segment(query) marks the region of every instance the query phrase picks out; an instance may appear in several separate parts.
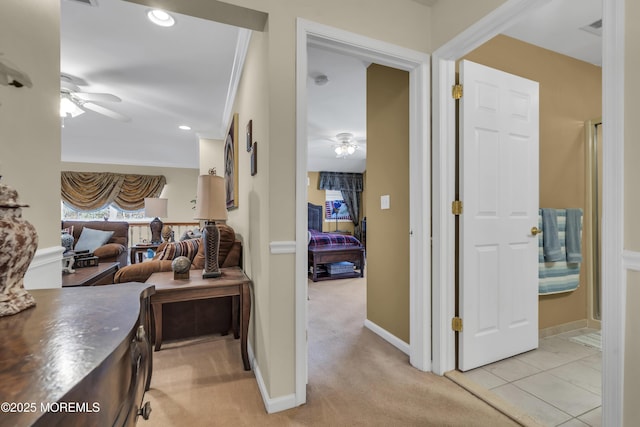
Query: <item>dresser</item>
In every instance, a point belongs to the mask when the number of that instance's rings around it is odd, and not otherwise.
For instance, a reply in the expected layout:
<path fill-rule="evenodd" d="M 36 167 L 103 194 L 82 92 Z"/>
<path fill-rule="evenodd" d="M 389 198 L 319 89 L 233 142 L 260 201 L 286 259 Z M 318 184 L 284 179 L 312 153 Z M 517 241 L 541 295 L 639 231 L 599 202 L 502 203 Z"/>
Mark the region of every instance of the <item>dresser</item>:
<path fill-rule="evenodd" d="M 0 426 L 134 426 L 139 416 L 148 417 L 151 406 L 143 404 L 144 394 L 149 386 L 152 370 L 152 355 L 149 334 L 150 329 L 149 306 L 150 297 L 155 291 L 153 286 L 137 283 L 125 283 L 116 285 L 35 290 L 30 291 L 36 301 L 36 306 L 12 316 L 0 318 L 0 334 L 3 342 L 0 350 Z"/>

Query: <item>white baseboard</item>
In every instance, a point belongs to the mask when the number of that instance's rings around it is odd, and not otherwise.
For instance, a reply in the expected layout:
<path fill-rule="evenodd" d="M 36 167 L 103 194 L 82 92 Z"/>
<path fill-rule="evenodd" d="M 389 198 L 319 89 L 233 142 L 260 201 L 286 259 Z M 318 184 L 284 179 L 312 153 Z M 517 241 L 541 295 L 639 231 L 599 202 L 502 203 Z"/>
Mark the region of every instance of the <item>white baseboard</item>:
<path fill-rule="evenodd" d="M 64 249 L 61 245 L 37 250 L 24 278 L 25 289 L 36 289 L 61 288 L 62 268 L 61 262 Z"/>
<path fill-rule="evenodd" d="M 296 405 L 295 393 L 275 398 L 270 397 L 265 384 L 259 367 L 256 363 L 254 354 L 251 345 L 248 343 L 248 353 L 250 361 L 263 401 L 266 411 L 270 414 L 294 408 Z"/>
<path fill-rule="evenodd" d="M 364 321 L 364 326 L 407 355 L 410 355 L 410 345 L 374 323 L 367 319 Z"/>

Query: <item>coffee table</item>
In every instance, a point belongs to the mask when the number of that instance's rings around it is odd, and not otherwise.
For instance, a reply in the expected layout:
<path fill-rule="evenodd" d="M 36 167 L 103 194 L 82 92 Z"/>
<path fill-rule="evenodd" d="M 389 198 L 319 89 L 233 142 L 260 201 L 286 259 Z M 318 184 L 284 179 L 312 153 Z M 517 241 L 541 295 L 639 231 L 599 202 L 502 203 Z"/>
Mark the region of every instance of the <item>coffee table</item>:
<path fill-rule="evenodd" d="M 62 287 L 91 286 L 113 284 L 114 277 L 119 268 L 119 262 L 108 262 L 106 263 L 100 263 L 96 266 L 90 267 L 76 268 L 74 273 L 62 272 Z"/>
<path fill-rule="evenodd" d="M 240 338 L 241 344 L 241 352 L 245 371 L 251 369 L 248 356 L 247 343 L 249 320 L 251 305 L 250 287 L 251 281 L 239 267 L 220 268 L 222 276 L 218 278 L 203 279 L 201 270 L 190 270 L 190 279 L 180 280 L 174 280 L 172 272 L 165 272 L 153 273 L 145 283 L 155 285 L 155 293 L 151 298 L 151 302 L 155 327 L 154 335 L 155 351 L 159 351 L 162 343 L 162 304 L 167 303 L 224 297 L 231 296 L 233 300 L 232 311 L 232 322 L 235 339 Z"/>

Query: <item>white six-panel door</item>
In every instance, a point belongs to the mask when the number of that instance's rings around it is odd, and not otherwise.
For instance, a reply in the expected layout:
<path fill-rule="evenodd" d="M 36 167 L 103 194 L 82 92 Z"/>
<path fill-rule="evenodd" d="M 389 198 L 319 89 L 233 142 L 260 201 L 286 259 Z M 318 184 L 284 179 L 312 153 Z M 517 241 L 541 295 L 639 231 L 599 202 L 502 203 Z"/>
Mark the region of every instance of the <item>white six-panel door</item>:
<path fill-rule="evenodd" d="M 536 348 L 538 344 L 538 249 L 537 236 L 532 235 L 531 228 L 538 225 L 539 123 L 538 83 L 467 61 L 460 63 L 460 77 L 464 90 L 460 105 L 460 195 L 464 208 L 460 221 L 460 316 L 463 321 L 463 329 L 459 336 L 459 369 L 465 371 Z"/>

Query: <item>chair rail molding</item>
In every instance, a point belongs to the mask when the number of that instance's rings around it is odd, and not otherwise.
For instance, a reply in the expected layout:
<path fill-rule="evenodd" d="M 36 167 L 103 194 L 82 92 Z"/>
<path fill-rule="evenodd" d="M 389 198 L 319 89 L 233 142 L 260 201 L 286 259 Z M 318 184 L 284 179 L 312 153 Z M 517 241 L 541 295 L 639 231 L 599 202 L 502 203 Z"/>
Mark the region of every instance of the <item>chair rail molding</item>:
<path fill-rule="evenodd" d="M 33 259 L 25 275 L 24 280 L 25 290 L 35 289 L 60 288 L 62 283 L 62 266 L 61 264 L 64 247 L 60 246 L 54 246 L 48 248 L 38 249 L 35 254 Z"/>
<path fill-rule="evenodd" d="M 296 254 L 296 241 L 272 241 L 269 245 L 271 254 Z"/>

